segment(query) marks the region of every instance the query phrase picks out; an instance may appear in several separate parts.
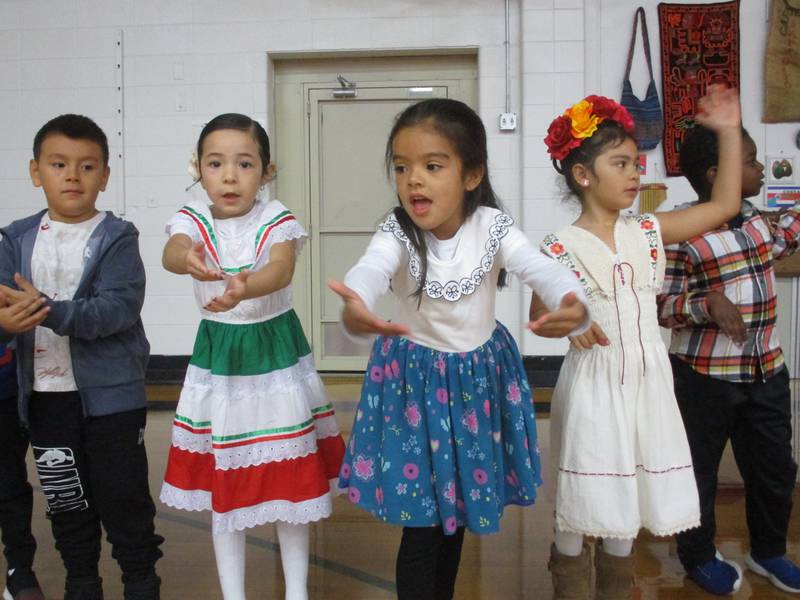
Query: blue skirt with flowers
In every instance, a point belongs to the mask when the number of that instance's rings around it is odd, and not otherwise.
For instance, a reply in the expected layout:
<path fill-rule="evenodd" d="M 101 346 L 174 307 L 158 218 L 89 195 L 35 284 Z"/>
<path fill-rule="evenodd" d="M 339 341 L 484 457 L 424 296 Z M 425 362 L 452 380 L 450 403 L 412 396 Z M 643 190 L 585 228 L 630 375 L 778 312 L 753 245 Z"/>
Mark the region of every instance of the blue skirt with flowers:
<path fill-rule="evenodd" d="M 498 322 L 492 336 L 486 343 L 467 353 L 449 353 L 427 348 L 402 337 L 378 337 L 372 351 L 348 447 L 340 473 L 340 487 L 347 488 L 349 500 L 384 521 L 397 525 L 417 527 L 441 525 L 446 534 L 453 534 L 459 525 L 479 534 L 496 532 L 506 504 L 532 505 L 540 480 L 540 463 L 532 396 L 517 346 L 506 328 Z"/>

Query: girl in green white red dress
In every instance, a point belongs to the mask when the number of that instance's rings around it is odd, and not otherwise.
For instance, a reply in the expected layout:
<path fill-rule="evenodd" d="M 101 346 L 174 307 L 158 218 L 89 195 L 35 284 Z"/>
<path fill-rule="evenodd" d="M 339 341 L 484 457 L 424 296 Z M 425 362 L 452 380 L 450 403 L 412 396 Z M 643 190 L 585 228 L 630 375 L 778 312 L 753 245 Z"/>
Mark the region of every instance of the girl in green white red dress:
<path fill-rule="evenodd" d="M 335 422 L 333 409 L 314 366 L 309 346 L 292 306 L 291 282 L 296 257 L 307 234 L 281 202 L 258 200 L 257 193 L 272 177 L 267 134 L 258 123 L 243 115 L 225 113 L 210 121 L 201 132 L 197 148 L 197 176 L 211 203 L 189 202 L 166 224 L 169 237 L 163 256 L 164 267 L 174 273 L 191 275 L 202 318 L 174 421 L 172 443 L 160 500 L 179 509 L 213 511 L 213 541 L 223 595 L 226 600 L 244 599 L 244 529 L 276 521 L 288 600 L 307 599 L 308 523 L 331 515 L 331 492 L 341 464 L 345 446 Z"/>

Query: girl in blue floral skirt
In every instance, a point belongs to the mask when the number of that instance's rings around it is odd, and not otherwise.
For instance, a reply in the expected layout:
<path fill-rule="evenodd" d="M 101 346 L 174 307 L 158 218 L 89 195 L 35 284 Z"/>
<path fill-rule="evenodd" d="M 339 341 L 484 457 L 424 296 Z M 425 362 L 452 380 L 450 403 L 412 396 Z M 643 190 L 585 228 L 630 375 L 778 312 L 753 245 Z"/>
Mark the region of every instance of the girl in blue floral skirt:
<path fill-rule="evenodd" d="M 489 181 L 485 130 L 479 117 L 465 103 L 435 98 L 408 107 L 398 118 L 387 143 L 387 168 L 393 170 L 399 204 L 379 227 L 367 250 L 342 283 L 332 281 L 329 286 L 345 300 L 341 319 L 351 336 L 377 333 L 340 479 L 351 501 L 383 520 L 404 527 L 397 563 L 398 598 L 452 598 L 465 527 L 478 534 L 496 532 L 506 504 L 532 505 L 541 478 L 532 396 L 518 349 L 508 330 L 494 319 L 496 290 L 508 270 L 534 289 L 553 311 L 530 325 L 537 334 L 553 337 L 579 333 L 587 323 L 586 299 L 577 279 L 568 269 L 542 256 L 500 208 Z M 391 288 L 397 299 L 400 316 L 397 323 L 385 322 L 371 312 L 378 298 Z"/>

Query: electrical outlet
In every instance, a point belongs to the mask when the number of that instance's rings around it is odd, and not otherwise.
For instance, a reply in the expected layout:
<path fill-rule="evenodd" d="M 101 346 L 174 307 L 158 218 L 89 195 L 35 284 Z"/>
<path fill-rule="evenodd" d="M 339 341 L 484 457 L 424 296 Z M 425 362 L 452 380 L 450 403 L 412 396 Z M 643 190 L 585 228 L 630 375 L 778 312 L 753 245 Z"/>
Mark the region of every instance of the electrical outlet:
<path fill-rule="evenodd" d="M 499 129 L 502 131 L 512 131 L 516 130 L 517 126 L 517 113 L 501 113 L 499 117 Z"/>

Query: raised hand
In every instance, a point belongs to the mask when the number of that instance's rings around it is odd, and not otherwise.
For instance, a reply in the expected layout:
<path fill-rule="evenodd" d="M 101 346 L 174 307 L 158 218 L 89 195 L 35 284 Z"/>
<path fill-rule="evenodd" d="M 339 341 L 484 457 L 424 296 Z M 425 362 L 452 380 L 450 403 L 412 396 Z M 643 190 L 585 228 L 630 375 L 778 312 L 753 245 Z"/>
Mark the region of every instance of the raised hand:
<path fill-rule="evenodd" d="M 379 318 L 368 309 L 359 295 L 354 291 L 337 280 L 328 280 L 328 287 L 343 299 L 344 303 L 342 314 L 342 321 L 348 331 L 356 335 L 377 334 L 388 336 L 399 335 L 406 335 L 410 332 L 406 326 L 386 321 Z"/>
<path fill-rule="evenodd" d="M 737 307 L 723 294 L 719 292 L 709 292 L 706 297 L 706 301 L 710 317 L 719 327 L 722 332 L 726 335 L 738 346 L 742 346 L 747 338 L 747 330 L 741 314 Z"/>
<path fill-rule="evenodd" d="M 185 271 L 194 278 L 200 281 L 217 281 L 223 278 L 222 274 L 218 271 L 215 271 L 208 268 L 205 261 L 205 245 L 201 242 L 196 242 L 191 248 L 187 250 L 185 257 Z"/>
<path fill-rule="evenodd" d="M 558 338 L 566 336 L 580 326 L 586 318 L 587 312 L 585 306 L 578 299 L 576 294 L 568 293 L 562 300 L 559 308 L 553 311 L 549 311 L 528 323 L 528 328 L 536 334 L 543 337 Z"/>
<path fill-rule="evenodd" d="M 708 86 L 706 93 L 699 101 L 695 119 L 699 124 L 717 132 L 727 128 L 739 128 L 741 124 L 741 111 L 738 94 L 735 89 L 729 88 L 721 84 L 713 84 Z"/>
<path fill-rule="evenodd" d="M 217 297 L 211 300 L 203 309 L 212 312 L 225 312 L 234 308 L 244 299 L 247 287 L 247 280 L 250 275 L 250 271 L 245 268 L 229 280 L 225 291 L 222 296 Z"/>
<path fill-rule="evenodd" d="M 596 322 L 592 322 L 590 328 L 582 334 L 569 337 L 572 346 L 579 350 L 589 350 L 595 345 L 608 346 L 610 342 L 600 326 Z"/>

